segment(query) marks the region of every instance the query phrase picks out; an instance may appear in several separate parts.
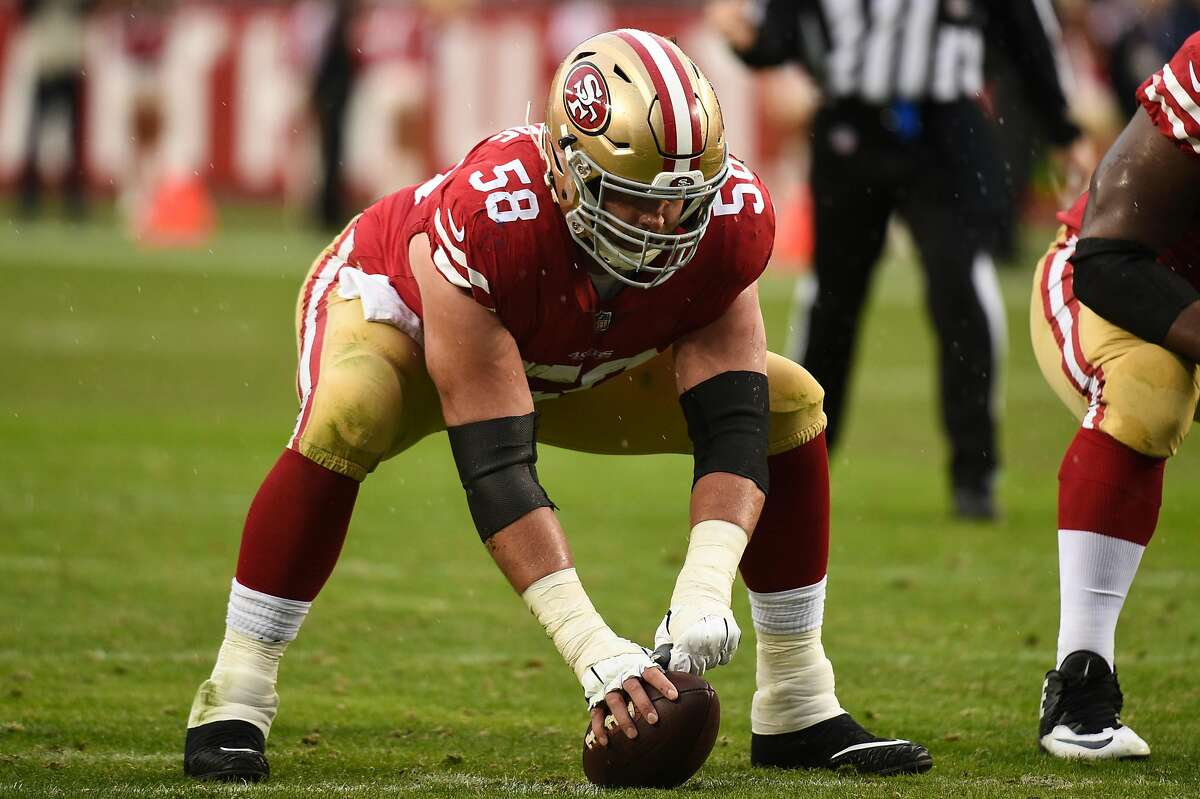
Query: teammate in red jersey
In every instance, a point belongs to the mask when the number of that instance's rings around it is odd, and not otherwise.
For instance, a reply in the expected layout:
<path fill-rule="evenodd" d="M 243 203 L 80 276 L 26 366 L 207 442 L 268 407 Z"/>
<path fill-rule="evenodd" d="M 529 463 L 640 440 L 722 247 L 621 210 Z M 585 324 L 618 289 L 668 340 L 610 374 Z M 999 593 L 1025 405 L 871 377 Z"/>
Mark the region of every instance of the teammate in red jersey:
<path fill-rule="evenodd" d="M 821 389 L 804 369 L 767 351 L 755 284 L 773 248 L 774 212 L 765 186 L 743 165 L 727 155 L 721 111 L 708 81 L 675 44 L 643 31 L 620 30 L 591 38 L 570 54 L 553 81 L 545 124 L 506 130 L 475 147 L 456 167 L 378 202 L 358 216 L 317 260 L 302 290 L 298 308 L 300 413 L 292 437 L 251 504 L 229 600 L 225 638 L 211 676 L 199 689 L 189 718 L 184 768 L 201 779 L 259 780 L 269 775 L 263 747 L 277 708 L 277 664 L 337 561 L 360 483 L 377 465 L 429 434 L 446 429 L 477 531 L 499 567 L 539 620 L 584 687 L 596 745 L 607 745 L 605 710 L 634 738 L 626 695 L 652 724 L 656 718 L 641 681 L 675 694 L 649 649 L 617 636 L 594 610 L 575 573 L 567 542 L 535 470 L 536 440 L 599 454 L 693 453 L 695 465 L 689 549 L 654 643 L 665 665 L 698 673 L 730 661 L 741 636 L 729 602 L 737 569 L 748 586 L 758 642 L 757 688 L 752 707 L 752 761 L 767 766 L 840 768 L 885 774 L 928 770 L 932 762 L 924 746 L 870 735 L 840 707 L 820 638 L 828 547 L 828 481 Z"/>
<path fill-rule="evenodd" d="M 1136 94 L 1141 108 L 1106 155 L 1092 179 L 1090 190 L 1064 215 L 1057 239 L 1036 270 L 1030 324 L 1034 348 L 1045 378 L 1082 423 L 1061 464 L 1058 512 L 1061 610 L 1056 667 L 1045 676 L 1039 734 L 1040 747 L 1055 756 L 1092 759 L 1148 757 L 1150 746 L 1120 720 L 1123 698 L 1115 672 L 1115 631 L 1121 608 L 1157 523 L 1166 459 L 1174 455 L 1190 427 L 1200 398 L 1200 119 L 1200 35 L 1192 34 L 1172 60 L 1143 83 Z"/>

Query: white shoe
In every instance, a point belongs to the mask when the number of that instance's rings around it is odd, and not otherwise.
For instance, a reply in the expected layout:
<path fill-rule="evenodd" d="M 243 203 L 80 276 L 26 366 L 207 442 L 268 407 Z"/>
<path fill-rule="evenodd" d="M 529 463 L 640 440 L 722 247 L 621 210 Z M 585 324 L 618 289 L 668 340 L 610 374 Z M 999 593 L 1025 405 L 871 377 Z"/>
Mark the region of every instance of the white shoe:
<path fill-rule="evenodd" d="M 1076 734 L 1067 725 L 1058 725 L 1049 733 L 1041 737 L 1040 744 L 1042 749 L 1053 756 L 1070 759 L 1129 759 L 1144 758 L 1150 756 L 1150 747 L 1137 733 L 1127 726 L 1120 725 L 1116 728 L 1107 727 L 1099 733 Z"/>
<path fill-rule="evenodd" d="M 1043 685 L 1039 731 L 1039 747 L 1050 754 L 1061 758 L 1095 760 L 1144 758 L 1150 756 L 1150 747 L 1136 732 L 1121 723 L 1119 715 L 1123 705 L 1123 697 L 1115 674 L 1104 659 L 1095 653 L 1081 650 L 1068 655 L 1059 669 L 1048 672 Z"/>

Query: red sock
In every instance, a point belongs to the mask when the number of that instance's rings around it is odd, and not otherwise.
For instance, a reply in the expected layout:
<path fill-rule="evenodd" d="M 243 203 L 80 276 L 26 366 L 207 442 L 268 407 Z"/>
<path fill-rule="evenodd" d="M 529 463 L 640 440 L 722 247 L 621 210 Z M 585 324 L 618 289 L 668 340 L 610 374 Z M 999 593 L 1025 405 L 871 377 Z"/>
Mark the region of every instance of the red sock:
<path fill-rule="evenodd" d="M 357 481 L 324 468 L 289 448 L 284 451 L 262 484 L 249 509 L 243 533 L 236 575 L 237 581 L 245 587 L 277 597 L 312 602 L 330 576 L 342 548 L 359 486 Z"/>
<path fill-rule="evenodd" d="M 827 444 L 823 433 L 812 441 L 768 458 L 770 490 L 758 522 L 740 564 L 740 571 L 748 589 L 760 593 L 777 592 L 819 583 L 826 575 L 829 544 L 829 486 Z"/>
<path fill-rule="evenodd" d="M 1060 530 L 1082 530 L 1125 540 L 1144 546 L 1150 541 L 1156 526 L 1161 502 L 1165 460 L 1142 455 L 1100 431 L 1080 428 L 1066 453 L 1059 473 L 1059 497 L 1058 526 Z"/>

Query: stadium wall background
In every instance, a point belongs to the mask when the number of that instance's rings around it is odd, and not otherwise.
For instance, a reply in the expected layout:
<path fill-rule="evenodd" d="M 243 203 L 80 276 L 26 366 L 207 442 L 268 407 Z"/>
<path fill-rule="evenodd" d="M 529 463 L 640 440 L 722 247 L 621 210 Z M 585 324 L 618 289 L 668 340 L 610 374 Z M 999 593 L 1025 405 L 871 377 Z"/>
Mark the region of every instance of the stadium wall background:
<path fill-rule="evenodd" d="M 734 151 L 775 181 L 777 206 L 787 204 L 788 189 L 801 177 L 792 136 L 774 129 L 763 98 L 782 84 L 744 71 L 699 13 L 681 14 L 677 5 L 523 4 L 518 2 L 440 18 L 404 4 L 365 5 L 352 26 L 359 74 L 346 119 L 348 182 L 363 201 L 422 179 L 457 160 L 475 142 L 498 129 L 523 123 L 527 104 L 532 103 L 531 120 L 541 120 L 544 93 L 557 61 L 576 43 L 597 30 L 620 26 L 642 27 L 675 37 L 713 79 L 721 98 Z M 159 134 L 153 157 L 157 168 L 173 174 L 199 174 L 210 188 L 224 197 L 283 198 L 315 179 L 317 158 L 312 129 L 303 122 L 324 5 L 317 3 L 183 3 L 131 36 L 129 23 L 115 10 L 98 11 L 87 19 L 84 64 L 84 156 L 88 185 L 96 192 L 116 193 L 139 159 L 137 108 L 153 97 Z M 15 4 L 0 2 L 0 186 L 12 189 L 26 150 L 33 79 L 30 54 L 17 23 Z M 43 155 L 44 172 L 51 175 L 66 158 L 66 124 L 51 127 Z"/>

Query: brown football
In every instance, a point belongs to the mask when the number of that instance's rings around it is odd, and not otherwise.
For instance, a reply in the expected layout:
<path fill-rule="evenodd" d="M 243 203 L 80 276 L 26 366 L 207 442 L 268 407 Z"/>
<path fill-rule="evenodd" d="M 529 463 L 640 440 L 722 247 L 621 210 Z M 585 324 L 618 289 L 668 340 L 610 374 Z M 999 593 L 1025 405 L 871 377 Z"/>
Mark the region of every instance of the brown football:
<path fill-rule="evenodd" d="M 703 678 L 686 673 L 670 671 L 666 674 L 679 692 L 678 700 L 671 702 L 649 684 L 644 685 L 659 717 L 657 724 L 651 725 L 640 716 L 634 717 L 639 736 L 630 740 L 618 729 L 610 729 L 607 747 L 591 744 L 590 726 L 585 733 L 582 760 L 585 774 L 591 783 L 604 787 L 638 787 L 671 788 L 681 785 L 700 769 L 714 746 L 720 723 L 720 704 L 716 693 Z"/>

